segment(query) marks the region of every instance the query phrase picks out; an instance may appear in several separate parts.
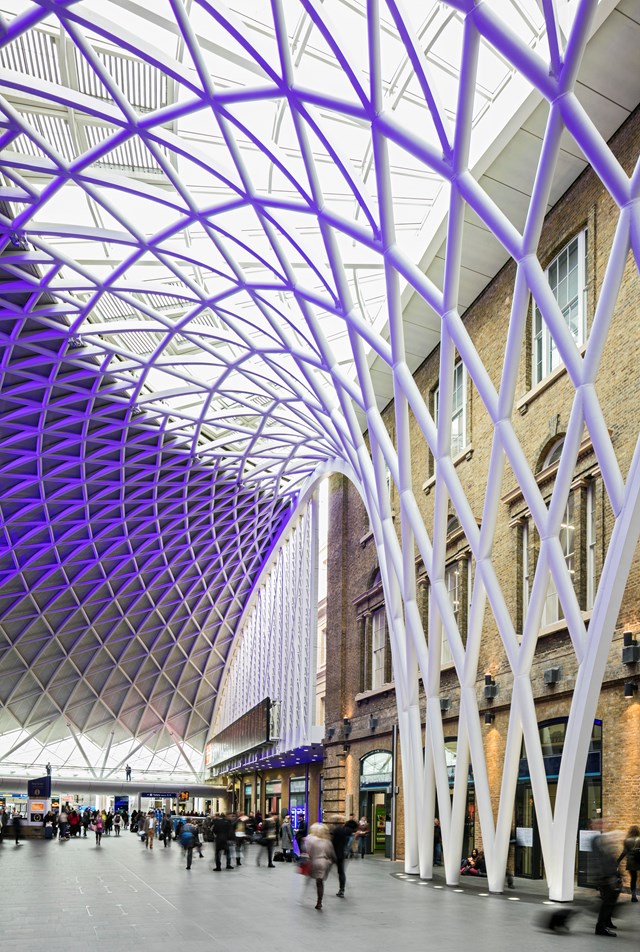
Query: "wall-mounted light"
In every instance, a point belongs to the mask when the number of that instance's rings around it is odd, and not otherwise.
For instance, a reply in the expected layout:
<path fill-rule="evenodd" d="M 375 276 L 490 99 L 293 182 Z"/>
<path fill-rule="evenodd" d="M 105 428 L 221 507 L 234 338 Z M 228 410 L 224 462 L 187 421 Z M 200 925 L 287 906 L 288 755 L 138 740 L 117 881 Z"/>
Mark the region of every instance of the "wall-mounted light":
<path fill-rule="evenodd" d="M 326 735 L 329 739 L 333 738 L 333 737 L 335 733 L 335 728 L 333 727 L 329 727 L 326 731 Z"/>
<path fill-rule="evenodd" d="M 378 718 L 371 714 L 369 716 L 369 730 L 374 731 L 378 724 Z"/>
<path fill-rule="evenodd" d="M 491 674 L 487 673 L 484 679 L 485 686 L 484 687 L 484 695 L 485 699 L 490 700 L 494 699 L 497 695 L 498 691 L 498 687 L 494 679 Z"/>
<path fill-rule="evenodd" d="M 634 664 L 640 661 L 640 645 L 638 645 L 632 631 L 624 631 L 623 636 L 622 663 L 625 664 Z"/>
<path fill-rule="evenodd" d="M 442 712 L 448 711 L 451 707 L 451 699 L 448 697 L 441 697 L 440 700 L 440 708 Z"/>
<path fill-rule="evenodd" d="M 635 682 L 624 682 L 624 697 L 628 699 L 633 698 L 637 690 L 637 686 Z"/>
<path fill-rule="evenodd" d="M 547 685 L 554 685 L 560 682 L 562 675 L 562 671 L 559 666 L 555 666 L 544 670 L 544 683 Z"/>
<path fill-rule="evenodd" d="M 494 712 L 490 711 L 486 711 L 484 715 L 484 724 L 491 725 L 495 720 L 495 716 Z"/>
<path fill-rule="evenodd" d="M 343 751 L 346 755 L 350 750 L 350 744 L 347 742 L 346 741 L 343 745 Z"/>
<path fill-rule="evenodd" d="M 345 736 L 349 736 L 352 730 L 352 726 L 350 718 L 344 716 L 343 721 L 343 733 Z"/>

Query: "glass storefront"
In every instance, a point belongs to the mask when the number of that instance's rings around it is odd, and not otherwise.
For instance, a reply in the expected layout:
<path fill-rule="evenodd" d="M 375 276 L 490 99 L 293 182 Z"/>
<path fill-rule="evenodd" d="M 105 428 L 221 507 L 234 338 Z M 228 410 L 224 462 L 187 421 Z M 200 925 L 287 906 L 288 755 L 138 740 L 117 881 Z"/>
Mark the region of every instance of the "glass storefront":
<path fill-rule="evenodd" d="M 306 781 L 304 777 L 298 778 L 291 778 L 289 785 L 289 812 L 294 831 L 298 829 L 300 819 L 303 818 L 306 820 L 307 808 L 306 800 L 307 796 L 306 787 Z"/>
<path fill-rule="evenodd" d="M 391 751 L 375 750 L 364 756 L 360 762 L 359 805 L 359 817 L 366 817 L 369 825 L 369 833 L 366 844 L 366 852 L 390 855 L 391 798 L 393 777 L 393 759 Z"/>
<path fill-rule="evenodd" d="M 591 868 L 590 829 L 592 821 L 602 817 L 602 722 L 597 719 L 594 723 L 586 766 L 580 807 L 577 858 L 577 881 L 580 886 L 593 886 Z M 544 868 L 528 763 L 523 742 L 519 770 L 515 809 L 515 875 L 538 880 L 544 876 Z M 567 718 L 556 718 L 538 724 L 552 813 L 555 806 L 558 779 L 566 732 Z"/>

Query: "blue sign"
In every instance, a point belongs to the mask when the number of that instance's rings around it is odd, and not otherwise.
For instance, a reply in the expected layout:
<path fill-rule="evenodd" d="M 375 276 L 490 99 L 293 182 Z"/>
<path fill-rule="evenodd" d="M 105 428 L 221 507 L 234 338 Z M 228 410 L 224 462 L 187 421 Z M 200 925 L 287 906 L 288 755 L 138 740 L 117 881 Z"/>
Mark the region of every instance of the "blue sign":
<path fill-rule="evenodd" d="M 176 793 L 168 792 L 159 792 L 141 792 L 139 796 L 143 797 L 161 799 L 176 799 Z"/>
<path fill-rule="evenodd" d="M 51 795 L 51 776 L 44 776 L 46 777 L 28 781 L 28 798 L 45 799 L 49 799 Z"/>

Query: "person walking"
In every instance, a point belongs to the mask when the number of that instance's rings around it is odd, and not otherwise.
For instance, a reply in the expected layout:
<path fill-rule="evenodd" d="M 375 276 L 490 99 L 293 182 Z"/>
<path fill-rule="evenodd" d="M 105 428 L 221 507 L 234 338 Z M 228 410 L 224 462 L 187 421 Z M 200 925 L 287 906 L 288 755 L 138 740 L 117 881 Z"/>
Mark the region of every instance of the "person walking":
<path fill-rule="evenodd" d="M 280 836 L 280 843 L 284 859 L 287 862 L 292 862 L 293 856 L 293 841 L 294 843 L 293 830 L 291 824 L 291 817 L 287 814 L 283 820 Z"/>
<path fill-rule="evenodd" d="M 630 827 L 624 842 L 624 848 L 618 859 L 618 865 L 626 858 L 627 862 L 626 867 L 629 874 L 630 880 L 631 902 L 638 903 L 637 892 L 637 876 L 640 869 L 640 829 L 635 825 Z"/>
<path fill-rule="evenodd" d="M 131 780 L 131 768 L 129 764 L 127 764 L 125 768 L 126 780 L 129 781 Z"/>
<path fill-rule="evenodd" d="M 298 823 L 298 827 L 295 834 L 295 838 L 299 855 L 302 855 L 304 851 L 304 842 L 308 833 L 307 823 L 303 815 L 300 815 Z"/>
<path fill-rule="evenodd" d="M 348 845 L 350 841 L 350 832 L 344 822 L 344 817 L 335 815 L 330 820 L 331 825 L 330 830 L 331 840 L 334 850 L 336 867 L 339 883 L 339 890 L 336 895 L 339 898 L 345 898 L 346 878 L 346 874 L 345 869 L 347 857 Z"/>
<path fill-rule="evenodd" d="M 116 813 L 113 817 L 113 828 L 115 832 L 115 836 L 119 837 L 122 824 L 122 818 L 120 814 Z"/>
<path fill-rule="evenodd" d="M 169 847 L 171 843 L 172 833 L 173 832 L 171 818 L 169 814 L 165 812 L 161 825 L 161 832 L 163 840 L 164 848 Z"/>
<path fill-rule="evenodd" d="M 58 828 L 59 826 L 59 842 L 61 842 L 66 838 L 67 832 L 68 818 L 68 814 L 64 808 L 60 810 L 59 817 Z"/>
<path fill-rule="evenodd" d="M 348 835 L 347 842 L 345 846 L 345 858 L 348 859 L 353 858 L 353 842 L 358 830 L 358 823 L 355 818 L 354 814 L 351 814 L 349 818 L 344 825 Z"/>
<path fill-rule="evenodd" d="M 215 839 L 215 866 L 213 871 L 221 871 L 221 856 L 224 851 L 226 859 L 226 870 L 233 869 L 230 851 L 234 835 L 233 825 L 223 812 L 221 814 L 214 819 L 212 828 Z"/>
<path fill-rule="evenodd" d="M 323 903 L 324 885 L 332 865 L 336 858 L 334 849 L 327 826 L 320 823 L 316 823 L 311 826 L 310 834 L 306 837 L 306 850 L 309 858 L 310 872 L 310 877 L 315 880 L 317 900 L 315 909 L 321 912 Z"/>
<path fill-rule="evenodd" d="M 15 840 L 15 845 L 21 845 L 20 840 L 21 831 L 22 825 L 22 820 L 21 816 L 18 812 L 14 812 L 12 819 L 12 823 Z"/>
<path fill-rule="evenodd" d="M 144 818 L 145 848 L 153 850 L 153 844 L 155 829 L 155 818 L 152 811 L 149 811 L 148 815 Z"/>
<path fill-rule="evenodd" d="M 195 827 L 188 819 L 183 825 L 180 834 L 180 842 L 186 857 L 186 869 L 190 870 L 192 866 L 193 851 L 195 840 Z"/>
<path fill-rule="evenodd" d="M 621 880 L 618 870 L 617 857 L 606 835 L 602 831 L 604 822 L 600 820 L 593 823 L 594 829 L 600 830 L 600 835 L 594 838 L 592 842 L 592 849 L 595 871 L 595 881 L 600 894 L 601 902 L 598 918 L 595 929 L 595 934 L 601 936 L 616 937 L 615 927 L 612 921 L 613 912 L 621 890 Z"/>
<path fill-rule="evenodd" d="M 276 841 L 276 821 L 273 814 L 269 813 L 264 821 L 262 825 L 262 835 L 260 843 L 260 848 L 256 860 L 256 865 L 260 867 L 263 849 L 267 851 L 268 868 L 275 868 L 273 861 L 273 852 Z"/>
<path fill-rule="evenodd" d="M 104 824 L 103 817 L 99 811 L 96 816 L 94 826 L 95 834 L 96 846 L 100 846 L 103 833 L 104 833 Z"/>
<path fill-rule="evenodd" d="M 370 829 L 367 818 L 364 816 L 360 818 L 356 835 L 357 839 L 357 852 L 361 859 L 364 860 L 367 847 L 367 841 Z"/>

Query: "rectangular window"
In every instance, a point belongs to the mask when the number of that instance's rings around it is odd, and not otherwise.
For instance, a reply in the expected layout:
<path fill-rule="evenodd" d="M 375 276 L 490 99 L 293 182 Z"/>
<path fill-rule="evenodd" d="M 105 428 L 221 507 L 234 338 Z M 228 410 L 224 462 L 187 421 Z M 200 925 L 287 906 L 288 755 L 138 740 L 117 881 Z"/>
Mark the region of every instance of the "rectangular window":
<path fill-rule="evenodd" d="M 462 452 L 467 444 L 466 433 L 467 426 L 466 422 L 467 412 L 466 375 L 462 361 L 458 360 L 454 367 L 451 426 L 451 442 L 450 453 L 454 458 Z M 439 386 L 434 390 L 434 422 L 438 425 L 439 401 Z"/>
<path fill-rule="evenodd" d="M 381 609 L 373 613 L 372 620 L 372 689 L 380 688 L 385 682 L 385 656 L 386 624 L 385 611 Z"/>
<path fill-rule="evenodd" d="M 559 538 L 568 570 L 573 581 L 575 574 L 575 551 L 574 547 L 575 535 L 574 512 L 574 495 L 570 493 L 560 529 Z M 561 620 L 564 616 L 562 608 L 557 592 L 554 580 L 550 577 L 543 613 L 542 625 L 546 626 Z"/>
<path fill-rule="evenodd" d="M 596 585 L 596 571 L 595 567 L 596 545 L 595 495 L 595 481 L 592 480 L 587 487 L 586 496 L 586 575 L 586 611 L 591 610 L 594 604 Z"/>
<path fill-rule="evenodd" d="M 445 570 L 445 579 L 450 603 L 452 607 L 456 623 L 464 644 L 466 640 L 466 635 L 468 616 L 468 598 L 470 589 L 468 575 L 470 568 L 470 563 L 468 559 L 462 559 L 447 566 Z M 441 665 L 446 666 L 454 661 L 448 641 L 443 629 L 442 642 Z"/>
<path fill-rule="evenodd" d="M 522 623 L 523 629 L 526 618 L 530 595 L 530 574 L 529 551 L 529 526 L 526 520 L 521 527 L 521 549 L 522 571 Z"/>
<path fill-rule="evenodd" d="M 317 652 L 317 669 L 320 670 L 325 666 L 326 660 L 326 628 L 322 628 L 319 633 L 318 637 Z"/>
<path fill-rule="evenodd" d="M 587 239 L 587 231 L 583 230 L 569 243 L 550 264 L 545 273 L 554 296 L 562 312 L 565 321 L 577 345 L 581 346 L 586 340 Z M 559 354 L 535 301 L 533 301 L 533 385 L 539 383 L 555 369 L 561 362 Z"/>

